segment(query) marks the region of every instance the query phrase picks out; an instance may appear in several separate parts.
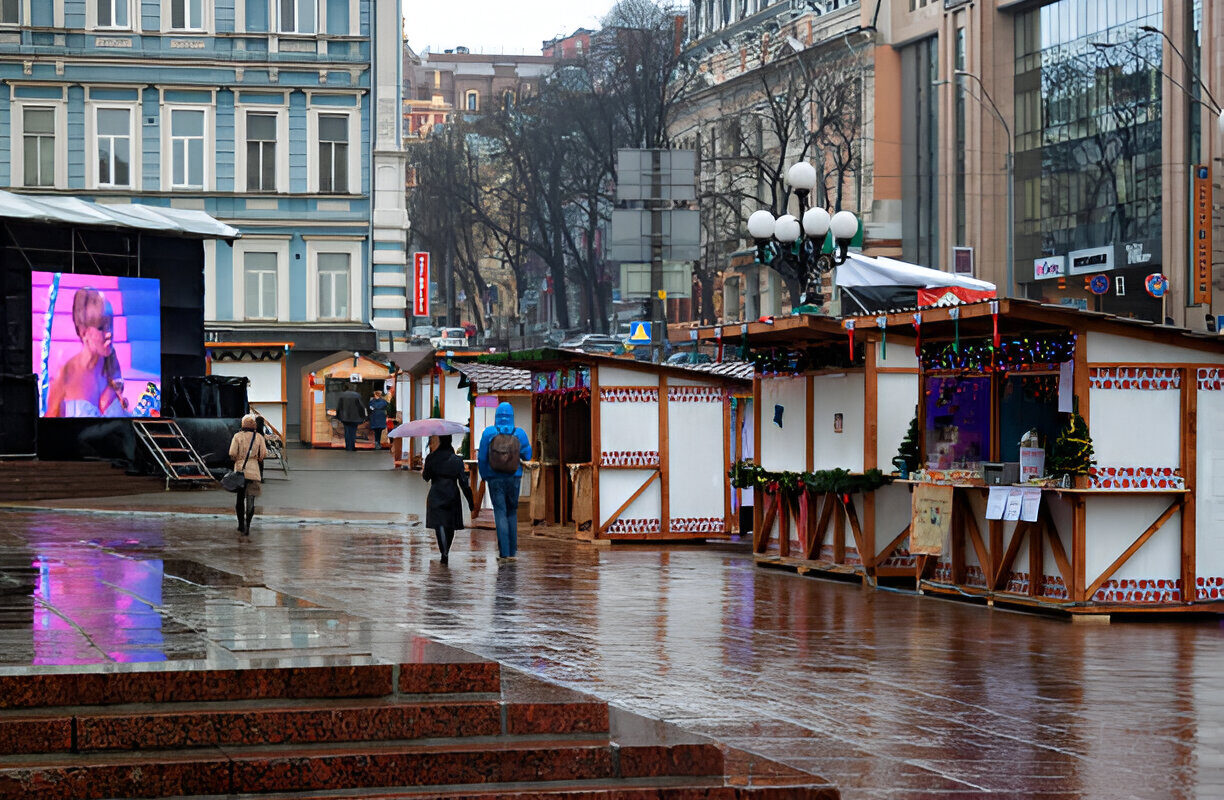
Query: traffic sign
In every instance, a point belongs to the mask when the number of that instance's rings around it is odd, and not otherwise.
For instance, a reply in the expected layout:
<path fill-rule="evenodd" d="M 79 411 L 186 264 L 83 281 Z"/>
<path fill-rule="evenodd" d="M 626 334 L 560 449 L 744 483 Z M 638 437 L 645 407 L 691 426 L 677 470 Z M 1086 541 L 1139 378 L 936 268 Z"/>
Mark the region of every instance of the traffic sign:
<path fill-rule="evenodd" d="M 648 343 L 652 341 L 651 326 L 651 322 L 645 321 L 633 321 L 629 323 L 630 329 L 628 340 L 633 343 Z"/>

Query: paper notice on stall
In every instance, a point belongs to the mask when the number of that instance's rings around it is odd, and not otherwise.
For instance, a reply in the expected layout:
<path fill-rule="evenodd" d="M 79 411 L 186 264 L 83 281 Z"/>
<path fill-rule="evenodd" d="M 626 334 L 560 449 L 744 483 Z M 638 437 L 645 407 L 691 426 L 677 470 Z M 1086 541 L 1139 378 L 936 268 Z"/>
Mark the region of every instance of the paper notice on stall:
<path fill-rule="evenodd" d="M 1073 411 L 1074 383 L 1074 362 L 1069 360 L 1060 364 L 1058 391 L 1058 413 L 1069 413 Z"/>
<path fill-rule="evenodd" d="M 991 487 L 989 491 L 987 506 L 985 516 L 986 520 L 1002 520 L 1009 491 L 1007 487 Z"/>
<path fill-rule="evenodd" d="M 1017 489 L 1013 489 L 1008 491 L 1003 518 L 1009 521 L 1018 521 L 1020 518 L 1023 497 L 1022 490 Z"/>
<path fill-rule="evenodd" d="M 1029 522 L 1037 522 L 1041 499 L 1041 490 L 1038 488 L 1026 488 L 1022 490 L 1022 497 L 1020 519 Z"/>

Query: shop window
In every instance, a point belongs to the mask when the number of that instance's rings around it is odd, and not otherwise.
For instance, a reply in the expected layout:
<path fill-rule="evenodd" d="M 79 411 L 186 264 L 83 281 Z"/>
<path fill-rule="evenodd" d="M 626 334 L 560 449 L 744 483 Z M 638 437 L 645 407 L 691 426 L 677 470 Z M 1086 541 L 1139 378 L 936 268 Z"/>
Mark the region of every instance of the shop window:
<path fill-rule="evenodd" d="M 1036 431 L 1040 447 L 1047 447 L 1062 428 L 1063 416 L 1058 411 L 1059 379 L 1058 372 L 1046 373 L 1011 374 L 1000 380 L 999 419 L 999 460 L 1005 462 L 1015 462 L 1019 460 L 1019 443 L 1027 432 Z"/>
<path fill-rule="evenodd" d="M 950 376 L 929 378 L 926 382 L 926 423 L 925 427 L 926 463 L 928 468 L 941 470 L 954 469 L 977 470 L 990 456 L 991 381 L 989 377 L 972 377 Z"/>
<path fill-rule="evenodd" d="M 20 0 L 0 0 L 0 24 L 9 25 L 16 25 L 20 24 Z"/>

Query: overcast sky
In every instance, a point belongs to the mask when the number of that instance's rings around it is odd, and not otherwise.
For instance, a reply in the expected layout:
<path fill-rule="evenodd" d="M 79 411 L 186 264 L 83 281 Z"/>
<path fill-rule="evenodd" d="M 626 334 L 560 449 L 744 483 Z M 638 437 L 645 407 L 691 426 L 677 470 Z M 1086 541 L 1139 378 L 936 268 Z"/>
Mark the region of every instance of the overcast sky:
<path fill-rule="evenodd" d="M 409 45 L 418 53 L 426 49 L 436 52 L 464 45 L 474 53 L 508 53 L 538 55 L 543 40 L 570 33 L 579 27 L 596 28 L 599 20 L 613 4 L 613 0 L 529 0 L 515 5 L 502 0 L 404 0 L 405 30 Z"/>

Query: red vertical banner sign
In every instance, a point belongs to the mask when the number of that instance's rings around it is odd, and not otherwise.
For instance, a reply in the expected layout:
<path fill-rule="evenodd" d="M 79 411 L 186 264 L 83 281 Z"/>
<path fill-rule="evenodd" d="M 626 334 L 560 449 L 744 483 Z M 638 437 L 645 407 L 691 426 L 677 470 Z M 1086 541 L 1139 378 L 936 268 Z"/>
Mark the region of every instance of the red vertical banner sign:
<path fill-rule="evenodd" d="M 413 316 L 430 317 L 430 298 L 429 294 L 430 280 L 430 256 L 428 252 L 414 252 L 413 257 L 414 272 L 413 283 Z"/>
<path fill-rule="evenodd" d="M 1212 299 L 1212 196 L 1210 165 L 1195 165 L 1193 169 L 1193 200 L 1192 223 L 1193 249 L 1193 289 L 1191 303 L 1196 304 L 1210 304 Z"/>

